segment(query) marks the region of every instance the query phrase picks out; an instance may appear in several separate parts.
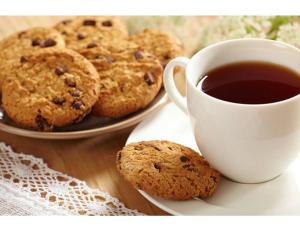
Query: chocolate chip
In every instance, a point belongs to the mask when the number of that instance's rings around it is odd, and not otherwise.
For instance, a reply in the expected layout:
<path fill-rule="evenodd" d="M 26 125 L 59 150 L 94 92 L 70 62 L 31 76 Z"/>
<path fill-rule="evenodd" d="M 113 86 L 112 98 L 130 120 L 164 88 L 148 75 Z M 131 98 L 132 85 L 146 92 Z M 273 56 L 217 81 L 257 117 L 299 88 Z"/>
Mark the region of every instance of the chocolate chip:
<path fill-rule="evenodd" d="M 122 151 L 118 152 L 117 156 L 118 154 L 117 159 L 120 160 L 122 155 L 121 152 Z"/>
<path fill-rule="evenodd" d="M 155 83 L 155 80 L 152 74 L 153 73 L 147 72 L 146 73 L 144 76 L 144 79 L 148 85 L 151 85 Z"/>
<path fill-rule="evenodd" d="M 76 87 L 76 83 L 73 79 L 69 78 L 66 78 L 64 81 L 64 83 L 70 87 Z"/>
<path fill-rule="evenodd" d="M 189 171 L 193 172 L 197 172 L 198 171 L 194 164 L 186 164 L 182 166 L 183 168 Z"/>
<path fill-rule="evenodd" d="M 159 147 L 153 146 L 154 149 L 158 151 L 161 151 L 161 149 L 157 148 Z"/>
<path fill-rule="evenodd" d="M 161 151 L 161 149 L 156 146 L 152 144 L 144 144 L 145 146 L 153 148 L 158 151 Z"/>
<path fill-rule="evenodd" d="M 66 35 L 69 34 L 65 31 L 62 31 L 61 33 L 62 35 Z"/>
<path fill-rule="evenodd" d="M 69 92 L 71 96 L 76 97 L 80 97 L 81 92 L 77 89 L 73 89 L 75 90 L 69 91 Z"/>
<path fill-rule="evenodd" d="M 71 23 L 73 21 L 69 19 L 66 20 L 64 20 L 63 19 L 62 24 L 66 25 Z"/>
<path fill-rule="evenodd" d="M 107 27 L 111 27 L 113 25 L 111 21 L 109 20 L 105 20 L 107 21 L 103 21 L 102 24 L 103 26 Z"/>
<path fill-rule="evenodd" d="M 92 48 L 97 47 L 97 44 L 94 42 L 90 43 L 87 45 L 87 48 Z"/>
<path fill-rule="evenodd" d="M 181 162 L 186 162 L 191 160 L 189 158 L 185 156 L 181 156 L 180 158 Z"/>
<path fill-rule="evenodd" d="M 44 48 L 49 47 L 55 46 L 57 43 L 55 40 L 51 39 L 46 39 L 48 40 L 45 40 L 41 46 L 42 47 Z"/>
<path fill-rule="evenodd" d="M 37 115 L 35 119 L 35 121 L 39 130 L 43 130 L 41 131 L 48 129 L 46 128 L 50 128 L 50 126 L 47 120 L 48 119 L 46 119 L 42 116 L 41 115 Z"/>
<path fill-rule="evenodd" d="M 80 33 L 77 34 L 77 39 L 80 40 L 82 40 L 86 38 L 86 36 Z"/>
<path fill-rule="evenodd" d="M 120 84 L 119 88 L 121 92 L 124 92 L 125 88 L 125 84 Z"/>
<path fill-rule="evenodd" d="M 144 150 L 143 149 L 143 147 L 139 146 L 135 146 L 134 149 L 138 151 Z"/>
<path fill-rule="evenodd" d="M 95 26 L 96 25 L 96 21 L 91 19 L 87 19 L 83 21 L 83 25 L 86 26 Z"/>
<path fill-rule="evenodd" d="M 39 46 L 41 44 L 41 40 L 39 39 L 32 39 L 31 45 L 34 46 Z"/>
<path fill-rule="evenodd" d="M 93 58 L 96 59 L 101 59 L 105 58 L 105 57 L 101 55 L 97 55 Z"/>
<path fill-rule="evenodd" d="M 100 84 L 100 90 L 102 90 L 106 89 L 105 85 L 104 84 Z"/>
<path fill-rule="evenodd" d="M 22 56 L 20 58 L 20 63 L 24 63 L 28 61 L 28 59 L 26 57 Z"/>
<path fill-rule="evenodd" d="M 212 178 L 215 183 L 217 182 L 217 178 L 214 176 L 210 176 L 211 180 Z"/>
<path fill-rule="evenodd" d="M 167 53 L 165 56 L 164 54 L 164 59 L 167 60 L 169 60 L 171 58 Z"/>
<path fill-rule="evenodd" d="M 64 97 L 57 97 L 57 96 L 53 98 L 52 101 L 54 103 L 58 105 L 63 105 L 65 102 L 66 101 Z"/>
<path fill-rule="evenodd" d="M 27 31 L 23 31 L 18 34 L 18 38 L 20 38 L 27 33 L 25 32 Z"/>
<path fill-rule="evenodd" d="M 67 69 L 64 67 L 58 66 L 57 68 L 56 66 L 55 73 L 56 75 L 60 76 L 67 72 Z"/>
<path fill-rule="evenodd" d="M 72 109 L 73 108 L 77 110 L 79 110 L 81 108 L 82 104 L 82 102 L 80 101 L 74 101 L 72 105 Z"/>
<path fill-rule="evenodd" d="M 158 163 L 154 163 L 154 168 L 158 170 L 159 170 L 160 173 L 161 167 Z"/>
<path fill-rule="evenodd" d="M 134 54 L 134 55 L 137 61 L 138 60 L 143 58 L 143 53 L 140 51 L 136 51 Z"/>

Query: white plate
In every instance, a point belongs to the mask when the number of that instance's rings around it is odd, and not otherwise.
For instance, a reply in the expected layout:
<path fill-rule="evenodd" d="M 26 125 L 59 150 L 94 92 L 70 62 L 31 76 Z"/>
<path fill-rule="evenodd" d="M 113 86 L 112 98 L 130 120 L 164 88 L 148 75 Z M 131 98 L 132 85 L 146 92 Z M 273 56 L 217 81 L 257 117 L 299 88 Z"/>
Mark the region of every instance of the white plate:
<path fill-rule="evenodd" d="M 146 116 L 158 109 L 162 106 L 167 102 L 167 97 L 163 88 L 160 91 L 153 101 L 144 109 L 128 116 L 117 119 L 102 118 L 89 115 L 85 118 L 80 123 L 67 126 L 61 128 L 57 128 L 51 132 L 43 132 L 27 129 L 20 127 L 11 121 L 3 112 L 1 105 L 0 107 L 0 130 L 10 133 L 23 136 L 44 139 L 72 139 L 89 137 L 99 135 L 104 138 L 111 135 L 116 132 L 123 130 L 136 124 L 143 120 Z"/>
<path fill-rule="evenodd" d="M 241 184 L 222 178 L 219 188 L 213 196 L 206 200 L 197 199 L 186 201 L 176 201 L 166 200 L 152 196 L 142 191 L 139 192 L 151 202 L 160 208 L 171 214 L 178 215 L 300 215 L 300 158 L 298 158 L 287 171 L 277 178 L 265 183 L 257 184 Z M 156 139 L 173 141 L 185 145 L 198 151 L 190 126 L 187 116 L 180 111 L 175 105 L 171 103 L 162 108 L 161 110 L 149 117 L 137 126 L 128 138 L 127 143 L 129 143 L 146 140 L 152 140 Z"/>

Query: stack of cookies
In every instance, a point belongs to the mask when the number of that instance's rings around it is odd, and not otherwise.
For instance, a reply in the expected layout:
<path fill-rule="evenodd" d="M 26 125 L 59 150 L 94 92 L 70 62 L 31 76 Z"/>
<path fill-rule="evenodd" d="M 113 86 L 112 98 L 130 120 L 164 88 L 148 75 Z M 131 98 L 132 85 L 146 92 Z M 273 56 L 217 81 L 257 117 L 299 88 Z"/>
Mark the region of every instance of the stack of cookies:
<path fill-rule="evenodd" d="M 158 93 L 162 85 L 162 75 L 163 69 L 170 59 L 182 54 L 183 50 L 181 43 L 175 38 L 163 32 L 150 30 L 145 30 L 139 34 L 129 35 L 125 24 L 118 17 L 103 16 L 78 17 L 70 20 L 65 20 L 50 28 L 39 27 L 16 33 L 0 41 L 0 89 L 2 96 L 2 104 L 6 114 L 18 125 L 42 131 L 52 131 L 54 128 L 80 122 L 85 116 L 91 112 L 96 116 L 114 118 L 125 116 L 144 108 L 153 100 Z"/>

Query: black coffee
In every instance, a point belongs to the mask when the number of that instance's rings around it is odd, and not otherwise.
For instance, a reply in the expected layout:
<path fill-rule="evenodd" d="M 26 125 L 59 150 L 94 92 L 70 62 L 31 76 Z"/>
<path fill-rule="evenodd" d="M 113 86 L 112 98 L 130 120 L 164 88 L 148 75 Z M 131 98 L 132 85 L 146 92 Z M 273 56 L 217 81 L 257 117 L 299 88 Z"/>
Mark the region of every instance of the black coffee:
<path fill-rule="evenodd" d="M 208 72 L 205 76 L 202 85 L 202 90 L 209 95 L 222 100 L 236 103 L 247 104 L 262 104 L 280 101 L 290 98 L 299 94 L 300 92 L 300 78 L 299 74 L 292 70 L 279 65 L 265 62 L 240 62 L 226 65 L 219 67 Z"/>

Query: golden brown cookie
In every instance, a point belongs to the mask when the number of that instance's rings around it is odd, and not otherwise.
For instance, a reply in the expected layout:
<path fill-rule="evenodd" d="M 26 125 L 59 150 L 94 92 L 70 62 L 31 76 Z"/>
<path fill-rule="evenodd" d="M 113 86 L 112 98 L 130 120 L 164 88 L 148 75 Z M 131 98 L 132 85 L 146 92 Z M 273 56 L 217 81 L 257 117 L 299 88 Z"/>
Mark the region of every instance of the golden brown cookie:
<path fill-rule="evenodd" d="M 118 46 L 108 48 L 98 47 L 87 49 L 82 53 L 96 68 L 100 77 L 100 96 L 93 108 L 94 115 L 105 117 L 121 117 L 137 111 L 147 106 L 155 97 L 161 88 L 162 82 L 162 68 L 157 58 L 146 52 L 141 51 L 135 43 L 124 41 L 118 43 Z"/>
<path fill-rule="evenodd" d="M 37 51 L 33 54 L 21 57 L 18 62 L 11 64 L 7 69 L 10 71 L 5 72 L 6 77 L 2 88 L 2 100 L 4 109 L 8 116 L 16 123 L 22 126 L 45 131 L 51 131 L 54 127 L 58 127 L 81 121 L 80 120 L 89 112 L 99 96 L 99 77 L 96 70 L 91 63 L 82 56 L 71 50 L 64 48 L 48 48 L 50 49 Z"/>
<path fill-rule="evenodd" d="M 1 88 L 4 77 L 3 73 L 4 73 L 6 68 L 10 62 L 15 62 L 19 60 L 22 55 L 29 54 L 38 50 L 45 49 L 52 47 L 64 47 L 65 45 L 63 37 L 60 33 L 53 29 L 40 27 L 33 28 L 19 32 L 7 37 L 0 41 L 0 70 L 1 68 L 0 77 L 0 91 L 1 93 Z"/>
<path fill-rule="evenodd" d="M 183 200 L 190 199 L 194 197 L 206 198 L 210 196 L 215 192 L 220 180 L 220 174 L 210 166 L 206 160 L 198 153 L 182 145 L 167 141 L 157 141 L 146 141 L 130 144 L 124 147 L 117 155 L 117 167 L 120 173 L 131 183 L 136 187 L 149 193 L 166 199 Z"/>
<path fill-rule="evenodd" d="M 97 46 L 102 46 L 107 43 L 107 41 L 121 40 L 128 37 L 128 32 L 126 26 L 120 18 L 111 16 L 83 16 L 67 20 L 62 21 L 55 26 L 55 29 L 61 32 L 65 39 L 66 45 L 69 48 L 75 50 L 79 52 L 83 49 L 87 48 L 91 48 Z"/>
<path fill-rule="evenodd" d="M 164 66 L 172 59 L 178 56 L 184 55 L 183 54 L 183 46 L 181 42 L 176 38 L 164 32 L 154 30 L 150 29 L 145 29 L 143 32 L 130 36 L 130 40 L 134 42 L 145 49 L 147 51 L 153 54 L 159 59 L 163 66 Z"/>

